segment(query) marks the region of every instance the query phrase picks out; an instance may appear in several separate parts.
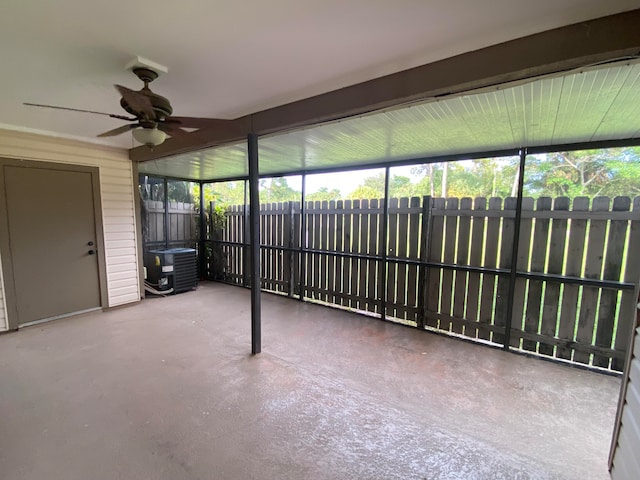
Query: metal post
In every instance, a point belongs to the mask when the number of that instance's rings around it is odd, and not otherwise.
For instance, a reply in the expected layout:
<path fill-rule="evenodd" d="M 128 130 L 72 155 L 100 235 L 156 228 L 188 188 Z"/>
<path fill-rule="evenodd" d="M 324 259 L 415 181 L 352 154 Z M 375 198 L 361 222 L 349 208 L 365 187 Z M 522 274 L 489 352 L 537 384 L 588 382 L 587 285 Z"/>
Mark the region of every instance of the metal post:
<path fill-rule="evenodd" d="M 389 193 L 390 169 L 387 165 L 385 169 L 385 181 L 384 190 L 383 209 L 382 226 L 381 257 L 379 269 L 379 290 L 380 312 L 382 321 L 386 319 L 387 299 L 387 280 L 388 234 L 388 199 Z"/>
<path fill-rule="evenodd" d="M 422 196 L 421 227 L 420 250 L 420 260 L 423 264 L 419 266 L 418 306 L 418 311 L 417 328 L 425 328 L 426 313 L 429 306 L 427 302 L 428 299 L 427 294 L 428 279 L 430 270 L 428 266 L 424 264 L 430 259 L 430 254 L 431 214 L 432 196 Z"/>
<path fill-rule="evenodd" d="M 511 333 L 515 287 L 517 275 L 517 262 L 521 222 L 522 212 L 523 188 L 524 182 L 525 164 L 527 153 L 527 149 L 523 147 L 520 151 L 520 158 L 518 174 L 518 189 L 517 193 L 513 242 L 511 266 L 509 279 L 508 304 L 506 311 L 507 313 L 505 324 L 504 350 L 509 350 L 510 346 Z"/>
<path fill-rule="evenodd" d="M 306 261 L 307 257 L 306 253 L 307 243 L 305 210 L 306 211 L 305 205 L 306 199 L 306 174 L 302 174 L 301 196 L 300 219 L 300 238 L 299 261 L 299 300 L 304 301 L 306 289 L 305 274 L 306 276 Z"/>
<path fill-rule="evenodd" d="M 260 264 L 260 226 L 259 193 L 258 144 L 258 138 L 256 134 L 250 133 L 247 138 L 248 146 L 248 161 L 250 200 L 249 204 L 250 224 L 250 251 L 252 280 L 251 285 L 251 322 L 252 354 L 257 354 L 261 352 L 261 310 L 260 299 L 261 287 Z"/>
<path fill-rule="evenodd" d="M 207 265 L 206 258 L 206 232 L 204 196 L 204 182 L 199 182 L 200 187 L 199 194 L 199 201 L 200 205 L 199 216 L 199 246 L 198 246 L 200 274 L 200 278 L 203 279 L 207 278 L 206 265 Z"/>

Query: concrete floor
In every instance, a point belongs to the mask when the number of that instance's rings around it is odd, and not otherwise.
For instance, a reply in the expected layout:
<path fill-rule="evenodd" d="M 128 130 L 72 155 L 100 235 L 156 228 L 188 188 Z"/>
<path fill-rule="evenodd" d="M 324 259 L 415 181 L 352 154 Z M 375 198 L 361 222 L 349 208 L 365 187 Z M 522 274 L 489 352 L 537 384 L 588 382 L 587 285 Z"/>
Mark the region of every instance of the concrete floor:
<path fill-rule="evenodd" d="M 263 354 L 250 357 L 249 291 L 220 284 L 202 284 L 198 290 L 173 297 L 148 299 L 139 305 L 67 319 L 0 336 L 0 477 L 4 480 L 209 479 L 608 479 L 606 463 L 620 380 L 439 336 L 348 313 L 263 294 Z"/>

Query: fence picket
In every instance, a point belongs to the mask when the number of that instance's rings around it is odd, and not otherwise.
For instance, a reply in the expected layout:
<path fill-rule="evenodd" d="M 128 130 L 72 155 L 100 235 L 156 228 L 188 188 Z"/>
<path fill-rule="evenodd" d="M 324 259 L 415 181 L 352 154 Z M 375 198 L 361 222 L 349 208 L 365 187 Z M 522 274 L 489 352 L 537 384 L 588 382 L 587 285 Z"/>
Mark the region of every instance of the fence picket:
<path fill-rule="evenodd" d="M 546 282 L 543 303 L 542 315 L 540 329 L 540 333 L 546 337 L 551 338 L 555 338 L 557 329 L 558 317 L 558 308 L 560 300 L 561 286 L 559 282 Z M 564 262 L 565 247 L 567 226 L 567 220 L 560 218 L 553 218 L 551 226 L 551 233 L 549 245 L 548 262 L 547 272 L 554 274 L 561 274 Z M 569 208 L 569 197 L 559 197 L 553 200 L 553 211 L 567 211 Z M 539 347 L 539 353 L 551 356 L 554 354 L 554 346 L 550 343 L 541 343 Z"/>
<path fill-rule="evenodd" d="M 587 245 L 587 261 L 585 267 L 584 278 L 599 279 L 604 255 L 605 236 L 607 228 L 607 220 L 601 219 L 592 219 L 589 223 L 589 229 Z M 578 321 L 578 327 L 576 335 L 577 342 L 591 344 L 593 339 L 600 289 L 595 287 L 584 286 Z M 592 202 L 592 212 L 609 212 L 610 197 L 595 197 Z M 578 350 L 574 351 L 574 362 L 589 364 L 591 355 L 592 354 Z"/>
<path fill-rule="evenodd" d="M 398 232 L 397 236 L 398 238 L 395 256 L 401 258 L 408 258 L 409 226 L 410 228 L 409 219 L 410 214 L 406 211 L 409 209 L 409 198 L 404 197 L 399 199 L 399 203 L 400 213 L 397 214 Z M 407 281 L 407 265 L 399 263 L 396 266 L 396 282 L 394 308 L 396 318 L 404 319 L 408 318 L 406 293 L 408 288 Z"/>
<path fill-rule="evenodd" d="M 294 234 L 293 227 L 294 219 L 293 202 L 291 201 L 285 203 L 287 213 L 283 215 L 282 226 L 282 242 L 283 246 L 290 249 L 294 247 Z M 283 264 L 283 279 L 284 283 L 283 288 L 289 296 L 293 296 L 293 288 L 294 284 L 293 271 L 293 251 L 283 251 L 282 266 Z"/>
<path fill-rule="evenodd" d="M 567 246 L 566 275 L 577 277 L 581 276 L 582 272 L 582 262 L 584 253 L 586 233 L 587 221 L 583 219 L 571 219 L 569 229 L 569 241 Z M 573 342 L 577 323 L 577 308 L 579 300 L 579 293 L 580 287 L 577 285 L 565 284 L 563 290 L 562 304 L 558 329 L 558 338 L 567 342 Z M 589 210 L 589 198 L 585 197 L 576 197 L 573 201 L 572 211 L 576 212 L 585 212 Z M 566 346 L 557 348 L 556 355 L 558 358 L 571 359 L 572 352 L 572 348 Z"/>
<path fill-rule="evenodd" d="M 445 209 L 445 199 L 441 198 L 432 198 L 432 212 L 430 233 L 428 231 L 428 237 L 430 244 L 428 251 L 428 261 L 440 263 L 444 260 L 442 257 L 444 225 L 444 215 L 436 215 L 437 211 Z M 435 328 L 439 327 L 437 316 L 440 310 L 440 293 L 442 269 L 435 267 L 427 267 L 427 292 L 425 309 L 426 313 L 425 325 Z"/>
<path fill-rule="evenodd" d="M 279 246 L 283 246 L 283 238 L 282 217 L 283 205 L 282 201 L 277 203 L 273 203 L 274 213 L 272 217 L 272 245 Z M 280 250 L 275 250 L 274 248 L 273 252 L 274 274 L 276 282 L 274 285 L 274 291 L 282 291 L 283 287 L 282 283 L 283 277 L 283 266 L 282 268 L 283 252 Z"/>
<path fill-rule="evenodd" d="M 321 203 L 317 200 L 314 204 L 313 227 L 313 250 L 321 250 L 322 247 L 321 242 L 322 235 L 321 233 L 323 228 L 321 210 Z M 321 254 L 317 253 L 313 254 L 314 260 L 314 269 L 312 286 L 313 298 L 317 299 L 321 299 L 321 295 L 320 292 L 322 287 L 321 283 L 322 267 L 322 261 Z"/>
<path fill-rule="evenodd" d="M 352 267 L 352 261 L 348 258 L 344 258 L 342 261 L 341 272 L 342 278 L 341 283 L 343 295 L 341 305 L 353 308 L 355 307 L 351 289 Z M 351 200 L 345 200 L 343 205 L 344 213 L 342 220 L 342 251 L 347 252 L 351 252 L 352 247 L 351 245 L 352 225 L 353 217 Z"/>
<path fill-rule="evenodd" d="M 335 294 L 336 290 L 335 286 L 336 280 L 336 266 L 338 259 L 332 255 L 327 255 L 327 268 L 326 289 L 328 293 L 326 299 L 327 302 L 334 303 L 336 302 L 336 298 Z M 326 249 L 331 252 L 335 251 L 336 241 L 335 243 L 336 233 L 336 217 L 335 213 L 336 207 L 336 202 L 332 200 L 328 203 L 330 212 L 327 216 L 328 225 L 326 242 Z"/>
<path fill-rule="evenodd" d="M 240 237 L 241 241 L 245 245 L 242 249 L 243 261 L 242 267 L 244 275 L 243 280 L 243 286 L 248 287 L 251 283 L 251 259 L 249 241 L 250 223 L 249 206 L 245 203 L 242 204 L 242 215 Z M 262 242 L 262 236 L 258 239 Z"/>
<path fill-rule="evenodd" d="M 267 229 L 266 244 L 271 245 L 277 244 L 275 236 L 276 225 L 275 225 L 277 217 L 273 212 L 273 210 L 277 209 L 277 204 L 273 203 L 269 203 L 267 207 L 266 223 Z M 266 276 L 269 290 L 277 290 L 276 282 L 275 282 L 278 277 L 278 272 L 276 264 L 276 256 L 279 252 L 273 249 L 267 249 L 269 262 L 268 263 L 268 270 L 270 275 Z"/>
<path fill-rule="evenodd" d="M 292 270 L 290 274 L 292 285 L 291 290 L 293 295 L 303 296 L 300 290 L 300 284 L 301 280 L 300 275 L 300 263 L 303 259 L 304 254 L 300 253 L 299 250 L 302 244 L 301 218 L 301 209 L 302 205 L 300 201 L 292 202 L 292 218 L 290 235 L 292 240 L 292 247 L 297 250 L 291 253 L 291 268 Z"/>
<path fill-rule="evenodd" d="M 459 199 L 455 198 L 447 198 L 445 210 L 444 243 L 444 263 L 449 264 L 455 263 L 455 256 L 457 233 L 458 216 L 449 214 L 453 211 L 458 210 L 459 206 Z M 452 305 L 454 286 L 454 279 L 457 273 L 451 269 L 445 268 L 442 273 L 440 293 L 441 299 L 439 313 L 443 313 L 450 317 L 452 313 Z M 441 317 L 439 321 L 439 330 L 451 331 L 451 320 Z"/>
<path fill-rule="evenodd" d="M 484 325 L 492 325 L 494 312 L 494 297 L 495 291 L 496 275 L 490 274 L 482 274 L 482 287 L 479 324 L 478 334 L 478 338 L 485 340 L 491 340 L 491 333 L 489 329 L 481 328 Z M 489 216 L 487 220 L 487 224 L 485 246 L 485 253 L 483 266 L 493 268 L 497 267 L 497 256 L 500 233 L 500 217 Z M 488 214 L 494 213 L 502 209 L 502 199 L 497 197 L 491 197 L 489 200 Z"/>
<path fill-rule="evenodd" d="M 334 251 L 340 252 L 344 252 L 344 202 L 341 200 L 336 200 L 335 205 L 337 213 L 335 216 L 335 232 Z M 334 300 L 334 303 L 342 305 L 344 303 L 345 297 L 342 286 L 343 264 L 343 257 L 335 257 L 334 276 L 334 290 L 337 294 Z"/>
<path fill-rule="evenodd" d="M 603 280 L 618 280 L 621 273 L 624 249 L 629 221 L 623 220 L 612 220 L 610 223 L 604 267 Z M 612 347 L 615 313 L 618 302 L 619 291 L 602 289 L 597 322 L 595 345 L 608 348 Z M 613 201 L 612 211 L 617 212 L 630 210 L 630 197 L 616 196 Z M 607 368 L 611 357 L 594 354 L 593 363 L 596 366 Z"/>
<path fill-rule="evenodd" d="M 483 214 L 486 208 L 486 198 L 475 198 L 473 207 L 474 209 L 474 216 L 472 217 L 471 236 L 471 244 L 469 261 L 469 265 L 477 267 L 482 266 L 482 256 L 485 225 L 485 217 Z M 481 273 L 469 272 L 467 283 L 467 305 L 466 318 L 474 322 L 478 322 L 479 305 L 481 281 Z M 476 338 L 478 334 L 478 330 L 476 326 L 465 326 L 465 335 L 471 338 Z"/>
<path fill-rule="evenodd" d="M 457 240 L 456 265 L 469 265 L 469 251 L 470 233 L 471 217 L 467 216 L 459 217 Z M 466 297 L 467 289 L 467 272 L 457 271 L 455 274 L 455 281 L 453 305 L 453 316 L 456 318 L 465 318 Z M 460 210 L 471 210 L 472 206 L 472 198 L 465 197 L 460 200 Z M 465 329 L 463 324 L 452 324 L 452 332 L 462 334 Z"/>
<path fill-rule="evenodd" d="M 419 260 L 419 245 L 420 225 L 421 217 L 420 198 L 412 196 L 409 200 L 409 207 L 410 211 L 409 218 L 408 258 L 415 260 Z M 406 319 L 414 322 L 418 322 L 417 310 L 419 306 L 418 297 L 419 288 L 418 287 L 418 266 L 414 265 L 406 265 L 407 273 L 407 282 L 406 301 L 405 305 L 408 307 L 406 311 Z"/>
<path fill-rule="evenodd" d="M 494 342 L 504 345 L 505 341 L 505 329 L 507 317 L 513 313 L 509 310 L 508 297 L 510 278 L 506 275 L 500 275 L 497 281 L 495 306 L 494 325 L 501 328 L 498 331 L 494 331 L 493 338 Z M 515 219 L 504 216 L 502 220 L 502 232 L 500 244 L 500 248 L 499 267 L 505 269 L 510 269 L 512 265 Z M 512 197 L 507 197 L 504 202 L 504 211 L 515 211 L 516 205 L 516 198 Z"/>
<path fill-rule="evenodd" d="M 530 271 L 540 273 L 544 272 L 549 233 L 550 220 L 547 218 L 540 218 L 534 217 L 534 240 L 532 248 Z M 529 289 L 525 314 L 525 332 L 530 333 L 538 333 L 539 329 L 542 300 L 544 284 L 541 280 L 529 280 Z M 536 203 L 536 213 L 541 212 L 546 212 L 551 210 L 552 200 L 550 197 L 539 197 Z M 537 342 L 532 340 L 523 339 L 523 349 L 534 352 L 537 351 Z"/>
<path fill-rule="evenodd" d="M 397 257 L 397 247 L 398 212 L 399 198 L 389 198 L 387 226 L 388 226 L 387 238 L 383 239 L 382 248 L 387 250 L 387 255 L 393 257 Z M 397 272 L 398 266 L 396 262 L 387 262 L 386 270 L 387 280 L 387 291 L 385 292 L 387 308 L 387 316 L 397 318 L 396 305 Z"/>
<path fill-rule="evenodd" d="M 362 259 L 359 263 L 360 279 L 358 296 L 361 300 L 359 306 L 360 310 L 367 310 L 369 300 L 368 302 L 369 282 L 373 280 L 368 279 L 369 263 L 371 260 Z M 370 216 L 367 211 L 369 210 L 369 203 L 368 199 L 361 200 L 361 211 L 366 213 L 360 213 L 361 225 L 360 253 L 368 253 L 369 249 L 368 244 L 370 232 Z"/>
<path fill-rule="evenodd" d="M 517 335 L 514 330 L 524 331 L 524 309 L 527 284 L 527 280 L 522 278 L 516 278 L 514 290 L 514 298 L 512 316 L 512 333 L 510 345 L 516 348 L 520 348 L 521 336 Z M 517 267 L 518 271 L 528 271 L 529 267 L 528 262 L 531 256 L 531 241 L 532 225 L 533 221 L 532 217 L 522 215 L 520 226 L 520 234 L 518 250 Z M 527 197 L 522 199 L 522 209 L 523 213 L 533 211 L 534 205 L 534 198 Z"/>
<path fill-rule="evenodd" d="M 237 282 L 240 277 L 238 276 L 239 264 L 239 255 L 236 254 L 236 247 L 230 246 L 226 247 L 222 245 L 224 252 L 224 263 L 221 267 L 223 274 L 223 278 L 234 283 Z M 223 240 L 230 238 L 235 237 L 237 231 L 236 227 L 237 219 L 237 207 L 230 212 L 228 210 L 226 213 L 231 215 L 226 218 L 231 221 L 233 225 L 233 233 L 227 232 L 225 228 L 219 228 L 221 231 L 221 236 Z"/>
<path fill-rule="evenodd" d="M 380 294 L 378 282 L 379 262 L 376 260 L 368 260 L 368 266 L 369 270 L 368 275 L 367 310 L 373 312 L 379 312 L 379 308 Z M 369 248 L 368 253 L 371 255 L 379 255 L 379 228 L 378 199 L 371 199 L 369 204 L 371 212 L 369 215 Z"/>
<path fill-rule="evenodd" d="M 261 279 L 265 286 L 263 288 L 270 290 L 271 288 L 271 283 L 270 281 L 273 277 L 271 270 L 271 257 L 272 251 L 269 249 L 260 249 L 264 252 L 265 263 L 261 267 Z M 269 213 L 271 205 L 266 203 L 262 219 L 264 233 L 261 237 L 261 245 L 267 245 L 271 243 L 270 226 L 270 222 L 271 218 Z"/>

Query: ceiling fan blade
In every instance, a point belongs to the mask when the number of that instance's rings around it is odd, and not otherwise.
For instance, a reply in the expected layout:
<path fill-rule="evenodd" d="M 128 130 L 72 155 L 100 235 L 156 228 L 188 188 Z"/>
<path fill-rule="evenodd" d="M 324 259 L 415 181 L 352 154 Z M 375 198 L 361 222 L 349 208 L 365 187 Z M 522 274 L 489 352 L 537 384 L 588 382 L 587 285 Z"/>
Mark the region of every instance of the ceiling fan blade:
<path fill-rule="evenodd" d="M 24 105 L 29 106 L 39 107 L 46 108 L 63 110 L 95 114 L 106 116 L 127 121 L 133 121 L 137 118 L 132 118 L 120 115 L 112 114 L 101 112 L 74 108 L 57 106 L 42 104 L 37 104 L 33 103 L 23 102 Z"/>
<path fill-rule="evenodd" d="M 158 124 L 157 128 L 162 131 L 166 133 L 172 137 L 176 137 L 183 136 L 190 133 L 180 128 L 177 124 L 171 123 L 165 123 L 163 122 Z"/>
<path fill-rule="evenodd" d="M 119 135 L 135 128 L 138 127 L 138 124 L 127 124 L 109 131 L 105 132 L 101 134 L 97 135 L 97 137 L 109 137 Z"/>
<path fill-rule="evenodd" d="M 233 120 L 218 119 L 212 118 L 184 117 L 171 116 L 164 119 L 166 123 L 178 123 L 181 127 L 188 128 L 193 128 L 200 129 L 204 128 L 211 129 L 218 127 L 226 126 L 233 122 Z"/>
<path fill-rule="evenodd" d="M 120 85 L 115 85 L 116 88 L 126 102 L 135 112 L 139 112 L 141 116 L 145 116 L 147 120 L 156 120 L 156 115 L 151 102 L 147 96 L 139 92 Z"/>

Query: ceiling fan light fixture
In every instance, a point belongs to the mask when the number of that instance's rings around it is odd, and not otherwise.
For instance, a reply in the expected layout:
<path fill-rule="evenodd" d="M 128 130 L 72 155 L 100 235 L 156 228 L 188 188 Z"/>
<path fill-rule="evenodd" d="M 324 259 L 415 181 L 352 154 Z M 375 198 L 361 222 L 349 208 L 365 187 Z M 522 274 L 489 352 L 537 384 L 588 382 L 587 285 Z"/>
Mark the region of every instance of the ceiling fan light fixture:
<path fill-rule="evenodd" d="M 133 130 L 132 134 L 135 140 L 149 147 L 153 147 L 162 144 L 166 138 L 166 134 L 162 131 L 155 128 L 140 128 Z"/>

